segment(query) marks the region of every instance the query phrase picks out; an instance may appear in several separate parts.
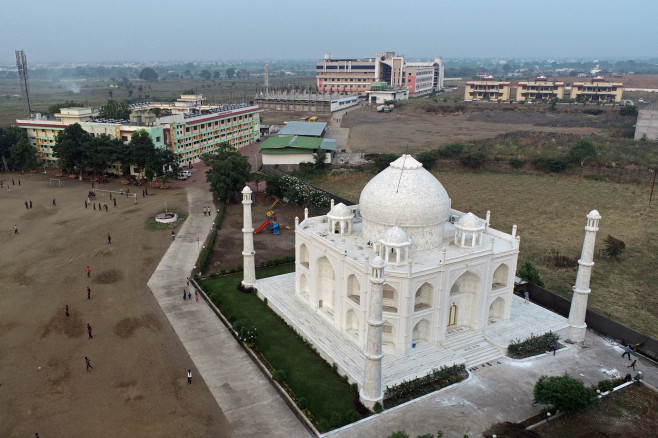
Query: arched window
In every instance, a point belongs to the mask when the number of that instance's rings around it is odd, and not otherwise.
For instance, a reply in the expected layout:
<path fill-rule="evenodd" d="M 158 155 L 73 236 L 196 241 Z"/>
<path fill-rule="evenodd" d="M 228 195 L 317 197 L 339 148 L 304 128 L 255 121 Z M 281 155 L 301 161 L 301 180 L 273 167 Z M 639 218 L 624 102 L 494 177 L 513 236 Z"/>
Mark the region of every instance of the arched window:
<path fill-rule="evenodd" d="M 347 296 L 353 301 L 358 304 L 360 304 L 361 291 L 360 290 L 360 285 L 356 276 L 352 274 L 348 276 L 347 283 Z"/>
<path fill-rule="evenodd" d="M 353 309 L 349 309 L 346 314 L 345 323 L 345 328 L 346 332 L 358 338 L 359 328 L 359 322 L 357 313 Z"/>
<path fill-rule="evenodd" d="M 508 282 L 509 272 L 509 267 L 505 264 L 501 264 L 495 271 L 493 276 L 492 285 L 492 290 L 506 287 Z"/>
<path fill-rule="evenodd" d="M 429 308 L 432 306 L 432 300 L 433 290 L 432 286 L 428 283 L 424 283 L 417 291 L 415 295 L 414 310 L 417 311 Z"/>
<path fill-rule="evenodd" d="M 412 334 L 412 343 L 426 343 L 430 341 L 430 323 L 426 319 L 422 319 L 414 326 Z"/>
<path fill-rule="evenodd" d="M 505 305 L 505 301 L 502 297 L 498 297 L 490 304 L 488 319 L 489 323 L 494 323 L 499 320 L 503 319 L 504 315 Z"/>
<path fill-rule="evenodd" d="M 305 244 L 301 244 L 300 249 L 300 264 L 306 268 L 308 269 L 309 267 L 309 254 L 308 249 Z"/>
<path fill-rule="evenodd" d="M 398 294 L 396 290 L 392 286 L 388 284 L 384 284 L 383 291 L 383 311 L 387 312 L 398 313 Z"/>
<path fill-rule="evenodd" d="M 333 315 L 333 310 L 335 306 L 335 279 L 334 270 L 330 262 L 326 257 L 323 257 L 318 260 L 317 267 L 317 279 L 318 303 L 318 307 L 328 311 L 329 314 Z"/>

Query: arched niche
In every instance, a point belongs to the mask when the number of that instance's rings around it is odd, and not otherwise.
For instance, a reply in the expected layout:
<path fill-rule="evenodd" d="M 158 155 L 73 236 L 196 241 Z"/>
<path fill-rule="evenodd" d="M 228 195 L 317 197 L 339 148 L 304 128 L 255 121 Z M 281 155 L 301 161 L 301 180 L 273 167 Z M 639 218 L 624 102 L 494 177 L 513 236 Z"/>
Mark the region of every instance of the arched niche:
<path fill-rule="evenodd" d="M 321 257 L 317 263 L 317 287 L 318 307 L 326 311 L 333 316 L 333 310 L 335 307 L 335 275 L 333 267 L 326 257 Z"/>
<path fill-rule="evenodd" d="M 386 312 L 397 313 L 399 305 L 398 304 L 398 294 L 397 290 L 390 285 L 391 284 L 385 283 L 383 289 L 383 311 Z"/>
<path fill-rule="evenodd" d="M 427 309 L 432 306 L 433 288 L 429 283 L 425 282 L 418 288 L 415 295 L 414 306 L 414 310 L 417 311 Z"/>
<path fill-rule="evenodd" d="M 305 244 L 301 244 L 300 247 L 300 264 L 306 268 L 308 269 L 309 267 L 309 254 L 307 246 Z"/>
<path fill-rule="evenodd" d="M 348 276 L 347 283 L 347 294 L 348 298 L 355 302 L 355 303 L 360 304 L 361 293 L 360 286 L 359 282 L 355 275 L 352 274 Z"/>
<path fill-rule="evenodd" d="M 509 267 L 503 263 L 494 271 L 492 282 L 492 290 L 503 288 L 507 286 L 509 275 Z"/>
<path fill-rule="evenodd" d="M 431 336 L 431 326 L 428 320 L 423 318 L 414 326 L 412 333 L 412 342 L 417 344 L 420 343 L 429 343 Z"/>

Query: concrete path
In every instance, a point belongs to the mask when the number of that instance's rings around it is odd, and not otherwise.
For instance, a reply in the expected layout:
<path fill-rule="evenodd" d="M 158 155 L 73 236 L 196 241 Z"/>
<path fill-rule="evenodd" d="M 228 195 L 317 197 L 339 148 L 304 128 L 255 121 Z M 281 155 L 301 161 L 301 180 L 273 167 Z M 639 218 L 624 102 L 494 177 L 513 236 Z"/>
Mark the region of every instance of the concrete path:
<path fill-rule="evenodd" d="M 241 437 L 259 436 L 278 437 L 306 437 L 310 435 L 293 413 L 203 300 L 197 303 L 193 300 L 182 300 L 183 289 L 190 290 L 186 285 L 186 278 L 192 270 L 205 240 L 212 227 L 216 212 L 209 217 L 202 214 L 204 206 L 212 205 L 212 194 L 203 188 L 187 188 L 189 216 L 148 282 L 149 287 L 190 356 L 201 377 L 203 378 L 232 427 L 230 436 Z"/>
<path fill-rule="evenodd" d="M 627 358 L 620 358 L 624 348 L 615 342 L 588 331 L 583 346 L 570 346 L 557 352 L 555 356 L 547 354 L 523 360 L 503 358 L 490 362 L 492 366 L 481 366 L 473 372 L 467 381 L 421 398 L 371 417 L 351 426 L 328 433 L 326 437 L 384 437 L 398 430 L 404 430 L 412 437 L 441 430 L 446 438 L 462 437 L 466 434 L 471 437 L 478 437 L 493 424 L 506 421 L 519 422 L 540 413 L 542 405 L 531 407 L 533 386 L 541 375 L 555 376 L 567 373 L 591 385 L 608 378 L 610 374 L 623 376 L 630 372 L 634 377 L 637 373 L 626 367 L 631 363 Z M 658 368 L 655 363 L 632 355 L 634 359 L 639 359 L 635 368 L 643 373 L 646 382 L 654 386 L 658 385 Z"/>

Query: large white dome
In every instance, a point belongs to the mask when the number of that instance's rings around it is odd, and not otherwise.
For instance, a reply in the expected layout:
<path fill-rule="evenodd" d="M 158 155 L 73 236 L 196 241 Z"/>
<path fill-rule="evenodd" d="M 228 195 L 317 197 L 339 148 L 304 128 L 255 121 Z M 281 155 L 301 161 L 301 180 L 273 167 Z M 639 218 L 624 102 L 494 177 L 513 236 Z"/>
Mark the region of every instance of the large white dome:
<path fill-rule="evenodd" d="M 361 192 L 359 204 L 361 215 L 363 219 L 362 236 L 365 241 L 377 241 L 392 227 L 396 225 L 404 230 L 410 238 L 412 250 L 437 248 L 442 244 L 444 225 L 448 218 L 450 207 L 450 200 L 446 191 L 438 180 L 410 155 L 403 155 L 372 179 Z"/>

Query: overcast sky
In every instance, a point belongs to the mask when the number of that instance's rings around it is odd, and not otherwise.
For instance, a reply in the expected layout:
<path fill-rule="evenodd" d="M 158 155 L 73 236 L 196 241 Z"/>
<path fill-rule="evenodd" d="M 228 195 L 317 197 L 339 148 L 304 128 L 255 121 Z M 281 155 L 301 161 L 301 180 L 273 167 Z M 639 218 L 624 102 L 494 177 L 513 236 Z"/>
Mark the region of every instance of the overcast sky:
<path fill-rule="evenodd" d="M 236 59 L 320 59 L 325 51 L 336 57 L 365 57 L 381 51 L 394 51 L 412 59 L 440 56 L 451 58 L 483 57 L 508 58 L 634 58 L 658 56 L 658 36 L 655 31 L 658 14 L 658 0 L 555 0 L 551 1 L 517 0 L 410 0 L 406 1 L 372 0 L 266 0 L 125 0 L 97 1 L 60 0 L 56 1 L 13 1 L 2 9 L 0 32 L 0 65 L 15 64 L 14 50 L 25 49 L 29 64 L 57 62 L 134 61 L 222 61 Z"/>

